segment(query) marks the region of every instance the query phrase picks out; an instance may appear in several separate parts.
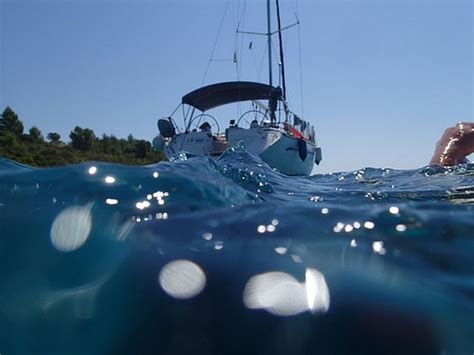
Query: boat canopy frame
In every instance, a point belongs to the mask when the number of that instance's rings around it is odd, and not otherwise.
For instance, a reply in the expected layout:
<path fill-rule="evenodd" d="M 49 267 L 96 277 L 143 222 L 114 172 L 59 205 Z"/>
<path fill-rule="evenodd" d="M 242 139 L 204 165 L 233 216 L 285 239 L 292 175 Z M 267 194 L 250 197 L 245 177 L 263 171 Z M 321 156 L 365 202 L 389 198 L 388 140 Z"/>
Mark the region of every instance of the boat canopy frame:
<path fill-rule="evenodd" d="M 209 110 L 218 107 L 233 103 L 248 101 L 254 102 L 255 110 L 259 111 L 257 106 L 264 110 L 261 112 L 263 116 L 268 117 L 270 125 L 282 122 L 280 114 L 284 114 L 284 122 L 288 121 L 292 114 L 283 96 L 281 88 L 257 82 L 241 81 L 231 81 L 213 84 L 199 88 L 183 96 L 181 102 L 167 118 L 171 121 L 177 131 L 181 134 L 181 130 L 174 120 L 175 113 L 181 108 L 184 122 L 184 132 L 188 132 L 192 130 L 195 117 L 201 116 Z M 268 100 L 268 106 L 261 105 L 258 100 Z M 196 111 L 202 112 L 195 116 Z M 266 120 L 262 119 L 261 124 Z M 214 120 L 213 116 L 209 115 Z"/>
<path fill-rule="evenodd" d="M 182 103 L 204 112 L 214 108 L 232 103 L 244 101 L 269 100 L 269 102 L 285 102 L 281 88 L 257 82 L 239 81 L 231 81 L 213 84 L 199 88 L 187 94 L 182 97 Z"/>

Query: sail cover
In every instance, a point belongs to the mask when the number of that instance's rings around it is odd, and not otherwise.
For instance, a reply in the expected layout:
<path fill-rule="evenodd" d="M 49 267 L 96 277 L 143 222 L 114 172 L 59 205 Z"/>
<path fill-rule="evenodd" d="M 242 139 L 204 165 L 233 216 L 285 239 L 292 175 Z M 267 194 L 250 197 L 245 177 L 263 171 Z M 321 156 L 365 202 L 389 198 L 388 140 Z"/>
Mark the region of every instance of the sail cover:
<path fill-rule="evenodd" d="M 282 100 L 281 89 L 269 85 L 253 82 L 236 81 L 232 82 L 226 82 L 214 84 L 197 89 L 182 97 L 182 103 L 196 108 L 202 111 L 206 111 L 213 108 L 227 104 L 241 101 L 273 99 Z"/>

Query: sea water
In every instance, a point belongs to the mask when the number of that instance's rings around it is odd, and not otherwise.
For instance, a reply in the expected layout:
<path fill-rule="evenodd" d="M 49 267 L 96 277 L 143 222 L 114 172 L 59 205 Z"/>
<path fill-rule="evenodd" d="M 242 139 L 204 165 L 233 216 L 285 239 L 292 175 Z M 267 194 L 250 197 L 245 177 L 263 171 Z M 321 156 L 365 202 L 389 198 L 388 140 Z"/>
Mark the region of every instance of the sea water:
<path fill-rule="evenodd" d="M 0 159 L 0 354 L 22 354 L 459 354 L 473 354 L 474 346 L 474 164 L 445 168 L 434 166 L 411 170 L 364 168 L 357 171 L 300 177 L 285 177 L 239 147 L 228 151 L 219 159 L 177 157 L 174 161 L 139 167 L 92 162 L 56 168 L 35 168 Z"/>

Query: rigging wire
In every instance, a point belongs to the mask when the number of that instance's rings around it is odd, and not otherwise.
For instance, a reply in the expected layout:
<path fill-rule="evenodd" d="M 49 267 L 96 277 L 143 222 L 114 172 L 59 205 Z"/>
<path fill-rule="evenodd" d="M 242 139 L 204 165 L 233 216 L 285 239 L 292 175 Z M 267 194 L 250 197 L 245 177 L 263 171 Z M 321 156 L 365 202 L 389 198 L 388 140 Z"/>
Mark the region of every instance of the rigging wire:
<path fill-rule="evenodd" d="M 304 118 L 304 100 L 303 71 L 302 56 L 301 37 L 300 28 L 298 25 L 298 31 L 297 29 L 298 35 L 298 48 L 299 56 L 298 54 L 299 66 L 300 96 L 301 113 Z"/>
<path fill-rule="evenodd" d="M 240 70 L 237 70 L 237 81 L 240 81 L 241 79 L 242 72 L 243 68 L 243 46 L 244 36 L 241 36 L 240 47 L 240 55 L 238 61 L 237 59 L 238 65 L 238 66 Z M 246 4 L 247 4 L 246 0 L 244 0 L 243 3 L 241 16 L 240 17 L 238 26 L 242 23 L 243 27 L 245 24 Z M 237 116 L 240 117 L 242 112 L 241 108 L 241 104 L 239 101 L 236 108 L 237 110 Z M 235 32 L 237 39 L 238 39 L 238 31 L 239 27 L 238 27 L 237 27 Z M 238 40 L 237 41 L 237 47 L 238 45 Z"/>
<path fill-rule="evenodd" d="M 246 8 L 246 0 L 244 0 L 244 3 L 242 8 L 242 12 L 240 14 L 239 19 L 238 17 L 237 30 L 239 30 L 240 29 L 240 25 L 242 21 L 242 19 L 244 16 Z M 238 7 L 240 11 L 240 5 Z M 239 0 L 239 5 L 240 3 L 240 1 L 241 0 Z"/>
<path fill-rule="evenodd" d="M 279 0 L 276 0 L 277 18 L 278 27 L 279 47 L 280 56 L 281 76 L 282 88 L 283 92 L 283 96 L 286 100 L 286 87 L 284 59 L 283 45 L 281 25 L 281 20 L 280 11 Z"/>
<path fill-rule="evenodd" d="M 237 78 L 238 82 L 241 78 L 241 75 L 243 67 L 243 43 L 244 37 L 242 34 L 241 38 L 240 49 L 240 56 L 239 61 L 240 69 L 239 74 Z M 247 3 L 246 0 L 244 0 L 243 5 L 243 7 L 240 20 L 239 23 L 239 27 L 241 22 L 244 27 L 245 23 L 246 3 Z M 238 29 L 237 27 L 236 33 L 238 36 Z"/>
<path fill-rule="evenodd" d="M 290 95 L 288 92 L 287 90 L 285 93 L 285 100 L 288 108 L 291 112 L 292 105 L 290 104 L 292 101 L 290 97 L 291 97 L 291 93 Z M 288 43 L 289 31 L 285 31 L 283 34 L 284 38 L 283 39 L 283 43 Z"/>
<path fill-rule="evenodd" d="M 239 49 L 238 46 L 238 35 L 237 31 L 235 31 L 234 36 L 234 50 L 232 60 L 235 65 L 236 75 L 237 81 L 239 77 L 239 64 L 237 58 L 237 54 Z M 233 24 L 232 28 L 235 29 L 236 27 L 236 23 L 238 20 L 239 13 L 240 1 L 237 1 L 237 6 L 236 4 L 235 6 L 235 2 L 232 2 L 233 14 L 232 18 Z"/>
<path fill-rule="evenodd" d="M 246 7 L 246 0 L 243 1 L 243 6 L 236 29 L 236 34 L 240 36 L 241 40 L 240 49 L 240 57 L 239 61 L 240 65 L 240 74 L 237 79 L 240 80 L 242 76 L 243 68 L 243 56 L 244 48 L 251 52 L 253 62 L 258 82 L 260 78 L 264 58 L 262 58 L 262 63 L 259 64 L 258 54 L 256 54 L 256 45 L 252 38 L 252 34 L 244 32 L 240 32 L 241 24 L 243 25 L 243 20 L 245 15 Z M 249 45 L 244 47 L 244 39 L 248 39 L 246 38 L 250 38 Z M 267 48 L 264 46 L 264 57 L 267 52 Z"/>
<path fill-rule="evenodd" d="M 300 22 L 298 4 L 298 0 L 293 1 L 295 2 L 290 1 L 291 6 L 295 17 L 298 37 L 298 57 L 299 75 L 300 97 L 301 115 L 304 116 L 304 103 L 303 105 L 304 99 L 303 84 L 302 55 L 301 36 L 301 32 L 300 28 L 301 24 Z M 280 79 L 280 83 L 282 81 L 283 69 L 280 60 L 278 63 Z M 290 100 L 290 96 L 287 92 L 285 98 L 288 106 L 291 110 Z M 283 42 L 286 43 L 288 35 L 285 32 Z M 272 46 L 274 52 L 276 47 Z"/>
<path fill-rule="evenodd" d="M 293 12 L 295 16 L 296 21 L 299 22 L 298 9 L 298 0 L 293 1 L 295 2 L 290 1 L 290 3 L 292 7 Z"/>
<path fill-rule="evenodd" d="M 227 12 L 230 2 L 230 0 L 228 0 L 220 23 L 216 38 L 215 39 L 213 47 L 211 53 L 210 58 L 207 64 L 206 69 L 201 83 L 201 87 L 204 83 L 210 66 L 215 51 L 220 34 L 222 29 Z"/>
<path fill-rule="evenodd" d="M 253 41 L 251 41 L 249 45 L 248 50 L 251 52 L 254 66 L 255 68 L 255 72 L 258 79 L 258 77 L 259 71 L 258 73 L 259 68 L 257 58 L 255 54 L 255 52 L 253 46 Z"/>
<path fill-rule="evenodd" d="M 266 58 L 267 54 L 268 47 L 266 46 L 264 46 L 264 50 L 260 64 L 258 71 L 257 78 L 257 82 L 258 80 L 259 82 L 262 71 L 264 62 Z"/>
<path fill-rule="evenodd" d="M 280 60 L 275 56 L 274 55 L 272 65 L 274 66 L 276 62 L 276 64 L 279 69 L 278 70 L 278 75 L 281 76 L 280 65 L 279 66 Z M 272 51 L 274 53 L 278 53 L 278 51 L 275 45 L 274 41 L 271 41 Z M 281 78 L 278 79 L 281 80 Z"/>
<path fill-rule="evenodd" d="M 299 21 L 299 16 L 298 1 L 296 0 L 295 3 L 296 4 L 295 15 L 299 24 L 297 27 L 298 45 L 298 51 L 299 55 L 298 56 L 299 64 L 300 94 L 301 110 L 301 114 L 304 118 L 305 117 L 304 112 L 304 101 L 303 80 L 303 70 L 302 55 L 301 34 L 301 28 L 300 30 L 301 25 Z"/>

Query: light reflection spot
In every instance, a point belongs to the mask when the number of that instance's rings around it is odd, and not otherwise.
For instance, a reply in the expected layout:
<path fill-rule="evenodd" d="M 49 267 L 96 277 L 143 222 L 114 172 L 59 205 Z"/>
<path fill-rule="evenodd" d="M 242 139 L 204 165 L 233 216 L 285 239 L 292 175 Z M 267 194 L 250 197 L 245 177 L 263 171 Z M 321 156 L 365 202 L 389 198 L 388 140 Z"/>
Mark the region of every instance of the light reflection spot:
<path fill-rule="evenodd" d="M 139 209 L 142 210 L 146 208 L 150 207 L 150 202 L 146 200 L 145 201 L 137 202 L 135 206 Z"/>
<path fill-rule="evenodd" d="M 92 220 L 90 210 L 92 205 L 78 206 L 68 207 L 57 215 L 51 227 L 50 236 L 51 241 L 54 247 L 60 251 L 65 252 L 71 252 L 81 247 L 88 240 L 92 225 Z"/>
<path fill-rule="evenodd" d="M 273 225 L 271 224 L 266 226 L 266 231 L 269 232 L 274 232 L 276 229 L 277 228 Z"/>
<path fill-rule="evenodd" d="M 403 224 L 397 224 L 399 225 L 395 225 L 397 226 L 395 227 L 398 232 L 405 232 L 407 230 L 407 226 Z"/>
<path fill-rule="evenodd" d="M 165 265 L 160 272 L 159 277 L 159 281 L 160 285 L 166 293 L 172 297 L 179 299 L 188 299 L 196 296 L 204 289 L 206 282 L 206 276 L 202 269 L 195 263 L 189 260 L 179 259 L 171 262 Z"/>
<path fill-rule="evenodd" d="M 300 256 L 296 255 L 291 255 L 292 260 L 296 263 L 302 263 L 302 260 Z"/>
<path fill-rule="evenodd" d="M 277 219 L 273 219 L 271 222 L 272 225 L 277 226 L 279 224 L 279 220 Z"/>
<path fill-rule="evenodd" d="M 376 241 L 372 243 L 372 245 L 373 251 L 381 255 L 385 255 L 386 253 L 386 248 L 385 250 L 383 241 Z"/>
<path fill-rule="evenodd" d="M 154 178 L 158 178 L 159 177 L 159 173 L 158 172 L 154 172 L 153 175 Z"/>
<path fill-rule="evenodd" d="M 322 208 L 321 211 L 321 213 L 325 215 L 329 213 L 329 209 L 327 208 Z"/>
<path fill-rule="evenodd" d="M 395 215 L 399 213 L 399 208 L 395 206 L 391 206 L 389 209 L 389 211 L 390 213 Z"/>
<path fill-rule="evenodd" d="M 213 236 L 212 233 L 208 232 L 206 234 L 205 232 L 202 236 L 203 239 L 208 240 L 208 241 L 212 239 Z"/>
<path fill-rule="evenodd" d="M 370 221 L 366 221 L 364 224 L 364 227 L 367 229 L 372 229 L 376 226 L 375 225 L 374 223 Z"/>
<path fill-rule="evenodd" d="M 104 179 L 107 184 L 112 184 L 117 180 L 114 177 L 110 176 L 106 176 L 105 179 Z"/>
<path fill-rule="evenodd" d="M 342 223 L 340 222 L 339 221 L 333 229 L 334 232 L 337 233 L 341 232 L 343 229 L 345 225 Z"/>
<path fill-rule="evenodd" d="M 110 198 L 106 199 L 106 204 L 110 205 L 114 205 L 118 204 L 119 201 L 116 199 L 115 199 Z"/>
<path fill-rule="evenodd" d="M 326 312 L 329 308 L 329 290 L 323 275 L 318 271 L 314 269 L 306 269 L 305 276 L 305 282 L 301 283 L 297 281 L 294 277 L 286 273 L 277 271 L 256 275 L 249 279 L 245 287 L 243 295 L 243 301 L 247 308 L 252 309 L 263 309 L 272 314 L 278 316 L 291 316 L 299 314 L 306 311 L 317 312 Z"/>
<path fill-rule="evenodd" d="M 167 212 L 163 212 L 163 213 L 160 212 L 155 214 L 155 218 L 159 220 L 164 219 L 162 220 L 168 219 L 168 214 Z"/>
<path fill-rule="evenodd" d="M 286 253 L 288 249 L 285 247 L 277 247 L 273 250 L 275 250 L 275 252 L 281 255 L 287 254 Z"/>
<path fill-rule="evenodd" d="M 266 229 L 266 226 L 264 225 L 259 225 L 257 228 L 257 232 L 261 234 L 265 233 Z"/>
<path fill-rule="evenodd" d="M 254 309 L 264 309 L 272 314 L 282 316 L 289 316 L 298 314 L 307 310 L 307 301 L 304 287 L 293 277 L 287 273 L 279 272 L 268 272 L 268 273 L 257 275 L 251 278 L 247 283 L 244 290 L 243 301 L 247 308 Z"/>
<path fill-rule="evenodd" d="M 305 272 L 305 279 L 306 293 L 309 310 L 313 312 L 321 312 L 326 313 L 329 309 L 330 299 L 329 290 L 323 274 L 317 270 L 311 268 L 307 268 Z"/>
<path fill-rule="evenodd" d="M 89 168 L 88 171 L 89 174 L 92 175 L 96 174 L 97 170 L 98 169 L 94 166 L 93 166 Z"/>

